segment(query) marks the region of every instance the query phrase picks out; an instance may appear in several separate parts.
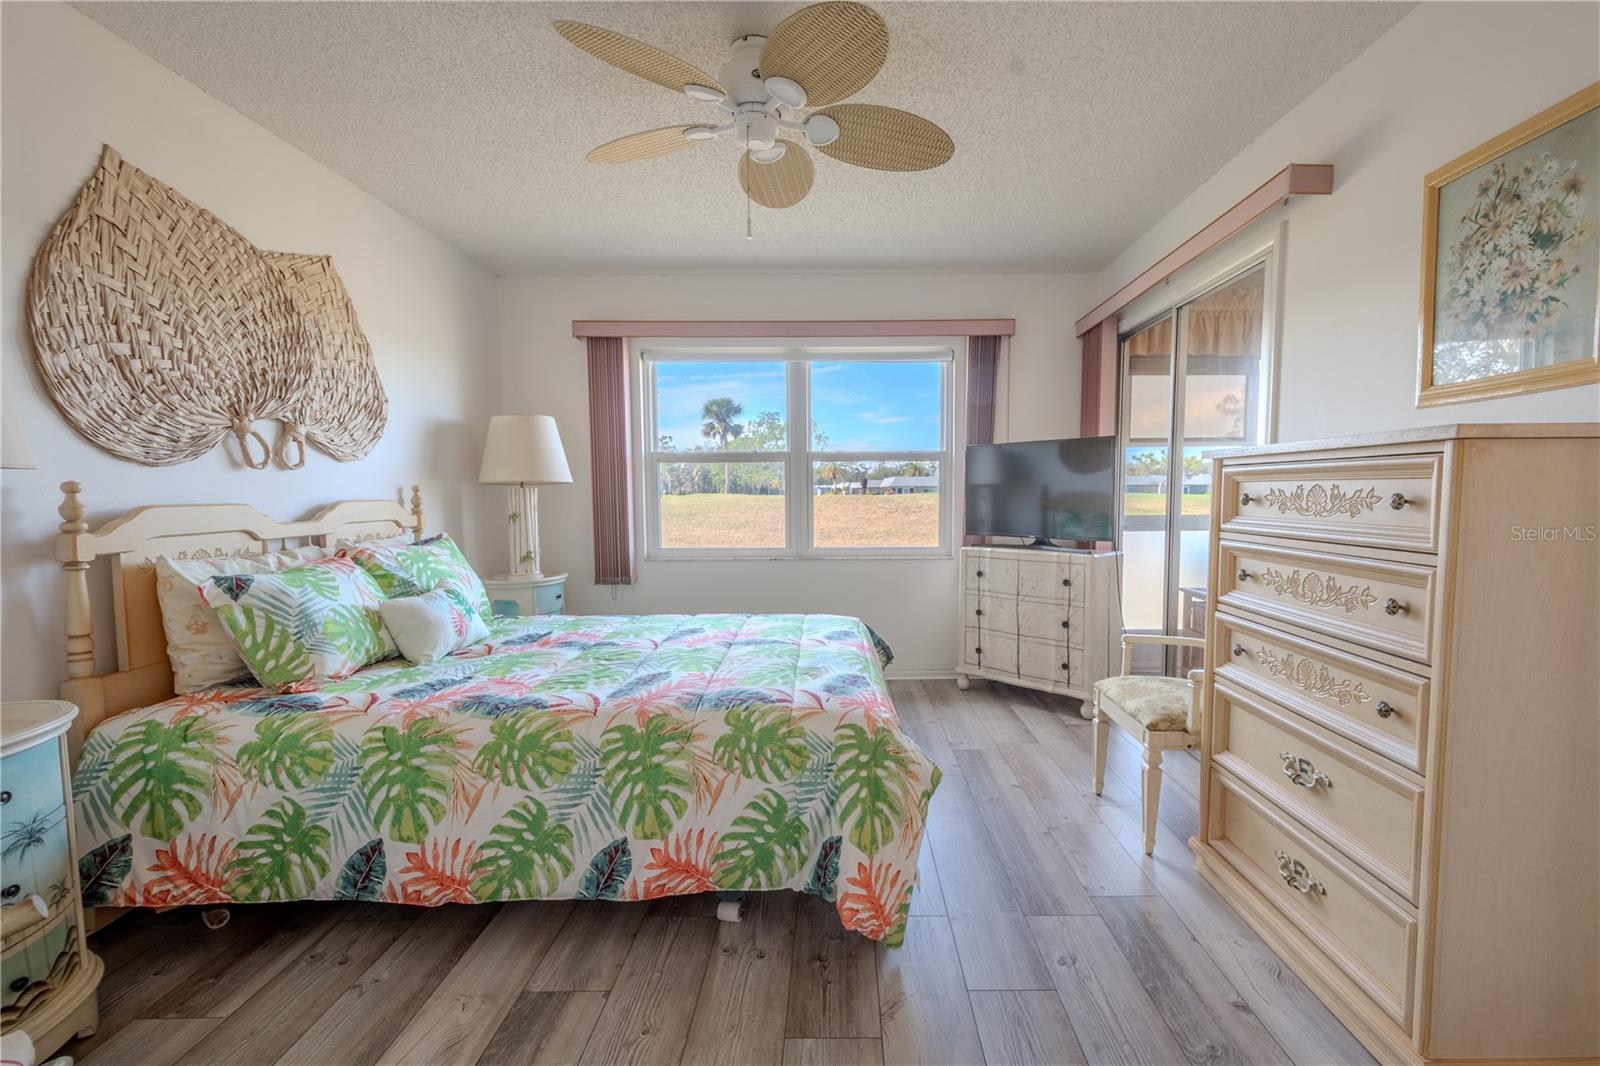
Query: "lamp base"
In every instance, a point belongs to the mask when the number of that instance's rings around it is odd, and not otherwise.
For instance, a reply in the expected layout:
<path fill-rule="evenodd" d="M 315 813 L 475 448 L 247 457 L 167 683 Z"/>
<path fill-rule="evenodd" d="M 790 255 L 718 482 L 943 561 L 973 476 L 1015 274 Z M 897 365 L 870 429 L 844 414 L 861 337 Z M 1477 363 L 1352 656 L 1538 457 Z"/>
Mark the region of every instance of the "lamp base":
<path fill-rule="evenodd" d="M 520 577 L 541 576 L 538 528 L 538 511 L 537 488 L 526 484 L 508 486 L 508 534 L 511 575 Z"/>

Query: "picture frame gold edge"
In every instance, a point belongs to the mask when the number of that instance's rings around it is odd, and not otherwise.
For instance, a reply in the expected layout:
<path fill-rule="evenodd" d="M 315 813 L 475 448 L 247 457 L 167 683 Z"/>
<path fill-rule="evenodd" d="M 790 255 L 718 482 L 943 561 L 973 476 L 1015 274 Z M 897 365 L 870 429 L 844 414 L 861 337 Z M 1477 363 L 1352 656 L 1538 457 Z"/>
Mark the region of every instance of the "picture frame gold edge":
<path fill-rule="evenodd" d="M 1595 82 L 1425 175 L 1424 184 L 1421 296 L 1419 309 L 1417 390 L 1415 404 L 1418 408 L 1466 402 L 1577 386 L 1600 381 L 1600 324 L 1596 330 L 1595 357 L 1570 367 L 1539 368 L 1448 386 L 1435 386 L 1432 381 L 1432 351 L 1434 344 L 1434 290 L 1437 282 L 1438 204 L 1441 187 L 1476 168 L 1600 106 L 1600 81 Z"/>
<path fill-rule="evenodd" d="M 1430 386 L 1419 391 L 1415 405 L 1420 408 L 1499 398 L 1600 383 L 1600 361 L 1590 360 L 1534 369 L 1512 374 L 1441 386 Z"/>

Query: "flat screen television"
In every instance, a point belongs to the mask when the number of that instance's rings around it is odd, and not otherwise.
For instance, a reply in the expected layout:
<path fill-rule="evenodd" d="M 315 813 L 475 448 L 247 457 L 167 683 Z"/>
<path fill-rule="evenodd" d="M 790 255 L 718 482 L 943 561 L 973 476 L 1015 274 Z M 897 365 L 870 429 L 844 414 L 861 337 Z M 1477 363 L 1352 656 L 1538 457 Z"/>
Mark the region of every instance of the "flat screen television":
<path fill-rule="evenodd" d="M 1031 538 L 1036 545 L 1054 541 L 1116 541 L 1117 438 L 1103 437 L 1019 442 L 968 446 L 966 453 L 965 528 L 968 534 Z"/>

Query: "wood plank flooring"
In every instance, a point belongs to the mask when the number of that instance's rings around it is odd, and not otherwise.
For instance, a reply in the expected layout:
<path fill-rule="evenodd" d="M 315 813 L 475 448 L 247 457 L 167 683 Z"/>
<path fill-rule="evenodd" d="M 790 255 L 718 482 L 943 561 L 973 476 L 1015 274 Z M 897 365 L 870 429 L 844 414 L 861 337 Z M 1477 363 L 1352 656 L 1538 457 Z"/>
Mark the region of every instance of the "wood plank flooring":
<path fill-rule="evenodd" d="M 687 897 L 644 904 L 552 902 L 419 909 L 333 902 L 237 907 L 223 930 L 206 930 L 192 909 L 129 915 L 90 939 L 107 964 L 100 1031 L 63 1049 L 84 1066 L 227 1063 L 293 1066 L 608 1064 L 612 1063 L 819 1066 L 1250 1063 L 1343 1064 L 1372 1062 L 1357 1042 L 1195 872 L 1186 839 L 1197 823 L 1198 764 L 1189 753 L 1168 753 L 1156 855 L 1141 854 L 1137 748 L 1119 733 L 1113 741 L 1104 796 L 1091 794 L 1091 732 L 1074 701 L 979 682 L 963 693 L 950 681 L 896 681 L 889 686 L 906 728 L 947 775 L 933 802 L 905 947 L 893 952 L 842 929 L 829 903 L 787 892 L 753 897 L 741 924 L 718 923 L 713 897 Z"/>

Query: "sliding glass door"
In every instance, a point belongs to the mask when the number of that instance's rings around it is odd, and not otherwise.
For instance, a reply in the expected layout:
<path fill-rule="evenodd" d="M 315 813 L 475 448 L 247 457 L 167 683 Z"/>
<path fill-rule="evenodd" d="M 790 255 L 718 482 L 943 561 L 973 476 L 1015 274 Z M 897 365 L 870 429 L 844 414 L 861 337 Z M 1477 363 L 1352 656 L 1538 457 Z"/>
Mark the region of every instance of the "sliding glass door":
<path fill-rule="evenodd" d="M 1123 456 L 1123 610 L 1126 630 L 1198 635 L 1206 594 L 1212 485 L 1210 458 L 1217 452 L 1265 440 L 1267 418 L 1264 367 L 1266 264 L 1258 263 L 1128 333 L 1121 341 Z M 1168 672 L 1199 666 L 1198 656 L 1168 656 L 1139 663 L 1141 669 Z"/>

